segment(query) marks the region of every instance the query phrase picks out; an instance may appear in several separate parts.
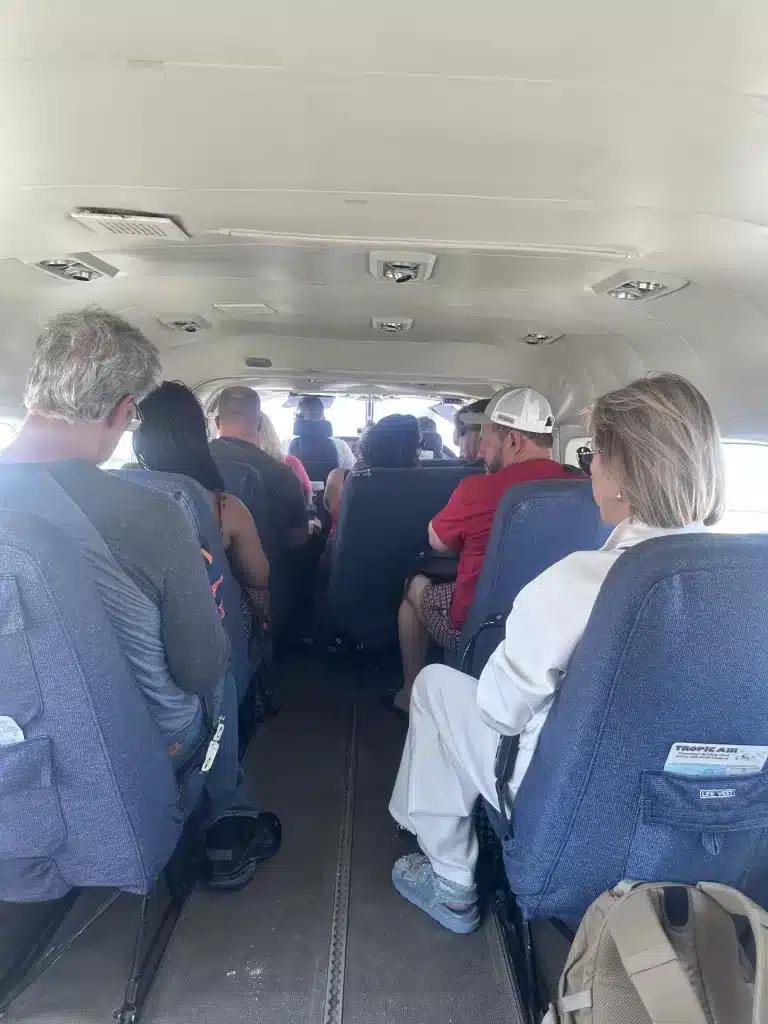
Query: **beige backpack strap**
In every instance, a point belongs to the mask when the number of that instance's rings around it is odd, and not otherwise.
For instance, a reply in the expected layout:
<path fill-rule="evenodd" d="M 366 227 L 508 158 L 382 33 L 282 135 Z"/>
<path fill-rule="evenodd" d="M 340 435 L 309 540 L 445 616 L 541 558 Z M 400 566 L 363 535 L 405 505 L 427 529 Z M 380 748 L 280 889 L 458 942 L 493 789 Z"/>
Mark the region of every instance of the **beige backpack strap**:
<path fill-rule="evenodd" d="M 672 1022 L 676 1024 L 708 1024 L 708 1019 L 665 932 L 653 901 L 652 892 L 663 890 L 663 885 L 641 885 L 620 898 L 609 914 L 605 924 L 615 943 L 624 967 L 638 993 L 653 1024 Z"/>
<path fill-rule="evenodd" d="M 754 936 L 756 959 L 756 965 L 753 995 L 752 1024 L 768 1024 L 768 914 L 738 890 L 716 883 L 701 882 L 697 888 L 715 901 L 724 911 L 733 916 L 744 916 L 748 921 Z"/>

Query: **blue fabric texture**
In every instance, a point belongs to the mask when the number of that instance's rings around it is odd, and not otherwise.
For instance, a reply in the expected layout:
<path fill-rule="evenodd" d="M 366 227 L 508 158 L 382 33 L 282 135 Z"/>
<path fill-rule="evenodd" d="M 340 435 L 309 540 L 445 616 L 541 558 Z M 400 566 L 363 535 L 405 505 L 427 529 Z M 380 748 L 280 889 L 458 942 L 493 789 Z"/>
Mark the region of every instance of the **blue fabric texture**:
<path fill-rule="evenodd" d="M 560 480 L 534 482 L 513 486 L 505 493 L 497 509 L 474 599 L 463 628 L 460 648 L 452 663 L 458 667 L 470 638 L 487 617 L 498 614 L 507 616 L 519 591 L 550 566 L 575 551 L 598 549 L 607 539 L 611 531 L 601 523 L 598 509 L 593 499 L 590 480 L 584 479 Z M 477 677 L 503 636 L 502 629 L 488 629 L 477 638 L 470 671 Z"/>
<path fill-rule="evenodd" d="M 513 835 L 505 840 L 505 860 L 510 883 L 525 916 L 577 922 L 597 895 L 624 878 L 692 883 L 702 880 L 721 882 L 740 889 L 768 908 L 768 770 L 752 776 L 692 778 L 665 773 L 664 764 L 675 742 L 768 746 L 768 603 L 764 595 L 768 573 L 768 537 L 709 535 L 705 533 L 674 536 L 647 541 L 621 555 L 604 582 L 584 635 L 556 697 L 513 809 Z"/>
<path fill-rule="evenodd" d="M 428 548 L 428 523 L 445 505 L 461 479 L 476 469 L 444 463 L 440 468 L 372 469 L 350 474 L 345 482 L 334 541 L 328 599 L 328 611 L 331 628 L 350 642 L 375 649 L 397 644 L 397 611 L 403 596 L 406 578 L 414 572 L 419 554 Z"/>
<path fill-rule="evenodd" d="M 212 583 L 222 576 L 221 592 L 225 611 L 223 623 L 230 639 L 230 663 L 234 677 L 239 703 L 243 700 L 249 685 L 251 673 L 247 640 L 242 611 L 242 591 L 230 568 L 222 542 L 219 528 L 204 490 L 196 481 L 182 475 L 140 470 L 114 470 L 117 475 L 168 494 L 181 505 L 198 535 L 201 545 L 214 559 L 207 567 Z"/>
<path fill-rule="evenodd" d="M 79 886 L 112 886 L 136 893 L 146 893 L 170 857 L 183 827 L 177 787 L 167 750 L 138 685 L 132 675 L 82 554 L 57 527 L 22 512 L 0 512 L 0 714 L 12 717 L 24 733 L 24 741 L 0 747 L 0 899 L 18 902 L 54 899 Z"/>

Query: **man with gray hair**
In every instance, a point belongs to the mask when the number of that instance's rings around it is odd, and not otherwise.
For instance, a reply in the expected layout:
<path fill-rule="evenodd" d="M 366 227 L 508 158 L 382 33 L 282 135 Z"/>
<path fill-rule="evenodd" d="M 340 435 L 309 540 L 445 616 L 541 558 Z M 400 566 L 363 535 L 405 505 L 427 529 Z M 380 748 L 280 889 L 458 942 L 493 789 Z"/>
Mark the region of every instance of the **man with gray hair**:
<path fill-rule="evenodd" d="M 182 766 L 205 739 L 211 722 L 223 715 L 225 724 L 219 752 L 206 779 L 207 844 L 216 886 L 224 889 L 250 880 L 259 861 L 277 851 L 280 824 L 272 815 L 256 813 L 242 798 L 237 759 L 237 700 L 229 663 L 229 644 L 214 601 L 198 542 L 182 510 L 171 497 L 101 470 L 98 465 L 108 459 L 137 416 L 137 403 L 157 385 L 162 370 L 157 349 L 135 326 L 116 315 L 96 307 L 53 317 L 38 339 L 24 397 L 28 415 L 18 436 L 0 457 L 0 507 L 28 512 L 55 524 L 82 549 L 125 654 L 177 768 Z"/>

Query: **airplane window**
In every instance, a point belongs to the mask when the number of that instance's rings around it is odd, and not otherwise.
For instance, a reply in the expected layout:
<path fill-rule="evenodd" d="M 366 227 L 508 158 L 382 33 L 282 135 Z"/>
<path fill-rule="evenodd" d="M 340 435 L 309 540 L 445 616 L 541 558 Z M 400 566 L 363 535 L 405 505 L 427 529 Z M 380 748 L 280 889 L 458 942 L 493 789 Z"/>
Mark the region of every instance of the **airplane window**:
<path fill-rule="evenodd" d="M 132 431 L 126 431 L 122 436 L 111 458 L 102 464 L 102 468 L 106 470 L 117 469 L 134 460 L 132 441 Z"/>
<path fill-rule="evenodd" d="M 9 421 L 0 421 L 0 451 L 2 451 L 15 437 L 17 433 L 17 425 Z"/>
<path fill-rule="evenodd" d="M 440 399 L 417 396 L 394 396 L 381 400 L 376 400 L 374 404 L 374 419 L 377 420 L 384 416 L 393 414 L 412 415 L 416 417 L 428 416 L 433 419 L 445 445 L 458 455 L 458 450 L 454 444 L 454 424 L 453 415 L 457 409 L 449 407 L 443 407 L 448 413 L 448 418 L 435 411 L 440 404 Z"/>
<path fill-rule="evenodd" d="M 578 466 L 577 449 L 587 445 L 591 439 L 587 437 L 579 437 L 577 438 L 571 438 L 567 443 L 563 460 L 564 464 L 572 466 Z"/>
<path fill-rule="evenodd" d="M 335 435 L 342 437 L 354 437 L 365 425 L 365 412 L 366 404 L 363 399 L 342 396 L 335 397 L 330 407 L 326 409 L 326 418 L 332 422 Z M 281 394 L 262 398 L 262 409 L 270 418 L 281 440 L 284 441 L 293 437 L 293 428 L 296 411 L 295 406 L 285 407 L 287 395 Z"/>
<path fill-rule="evenodd" d="M 768 532 L 768 445 L 759 443 L 725 442 L 727 493 L 727 514 L 717 528 L 721 532 Z"/>

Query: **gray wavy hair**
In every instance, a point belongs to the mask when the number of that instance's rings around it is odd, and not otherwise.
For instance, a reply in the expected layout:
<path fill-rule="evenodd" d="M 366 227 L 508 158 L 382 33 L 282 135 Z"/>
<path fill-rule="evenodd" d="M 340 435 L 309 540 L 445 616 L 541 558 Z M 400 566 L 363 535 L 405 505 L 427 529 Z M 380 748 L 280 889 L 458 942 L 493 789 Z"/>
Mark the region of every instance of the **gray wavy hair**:
<path fill-rule="evenodd" d="M 158 385 L 161 374 L 161 364 L 157 348 L 138 328 L 120 316 L 95 306 L 78 311 L 59 314 L 48 323 L 38 339 L 24 394 L 24 403 L 28 411 L 70 423 L 103 420 L 127 394 L 140 400 Z"/>
<path fill-rule="evenodd" d="M 590 430 L 596 447 L 617 479 L 632 516 L 653 527 L 672 528 L 698 523 L 713 525 L 721 519 L 725 511 L 725 474 L 723 449 L 718 427 L 708 402 L 693 384 L 677 374 L 659 372 L 599 397 L 590 411 Z"/>

